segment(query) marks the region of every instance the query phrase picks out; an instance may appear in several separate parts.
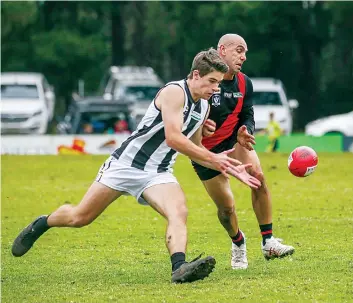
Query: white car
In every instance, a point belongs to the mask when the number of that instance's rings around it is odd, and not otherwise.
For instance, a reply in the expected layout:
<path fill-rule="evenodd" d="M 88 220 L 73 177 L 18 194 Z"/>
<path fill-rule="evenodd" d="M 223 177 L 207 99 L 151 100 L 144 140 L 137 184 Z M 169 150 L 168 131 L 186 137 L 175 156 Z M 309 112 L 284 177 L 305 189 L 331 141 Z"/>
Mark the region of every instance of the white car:
<path fill-rule="evenodd" d="M 274 118 L 280 125 L 286 134 L 290 134 L 292 131 L 293 120 L 292 119 L 292 110 L 298 107 L 298 101 L 294 99 L 288 100 L 285 91 L 283 84 L 280 80 L 271 78 L 251 78 L 253 85 L 253 96 L 252 98 L 254 106 L 254 115 L 256 131 L 260 131 L 266 128 L 269 121 L 269 115 L 272 111 L 274 114 Z"/>
<path fill-rule="evenodd" d="M 17 73 L 1 73 L 1 105 L 0 109 L 1 119 L 1 134 L 46 134 L 49 121 L 53 118 L 55 105 L 55 96 L 52 88 L 48 83 L 46 79 L 42 74 L 36 73 Z"/>
<path fill-rule="evenodd" d="M 337 134 L 342 134 L 346 136 L 353 136 L 353 111 L 345 114 L 334 115 L 318 119 L 309 123 L 305 127 L 305 135 L 319 136 L 336 133 Z"/>

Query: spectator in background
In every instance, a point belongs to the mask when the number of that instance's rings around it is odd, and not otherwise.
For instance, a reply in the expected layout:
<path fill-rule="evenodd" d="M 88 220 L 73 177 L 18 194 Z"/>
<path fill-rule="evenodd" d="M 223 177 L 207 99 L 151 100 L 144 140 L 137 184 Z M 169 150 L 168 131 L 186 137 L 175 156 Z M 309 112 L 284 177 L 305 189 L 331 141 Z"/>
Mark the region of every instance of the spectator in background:
<path fill-rule="evenodd" d="M 107 131 L 108 134 L 130 134 L 131 132 L 129 129 L 128 123 L 127 121 L 123 119 L 124 120 L 119 120 L 115 121 L 111 128 L 110 126 Z"/>
<path fill-rule="evenodd" d="M 277 151 L 279 146 L 278 139 L 283 133 L 283 131 L 280 126 L 278 122 L 274 119 L 274 112 L 272 112 L 268 115 L 270 119 L 265 130 L 264 131 L 268 136 L 269 142 L 266 148 L 266 152 L 275 152 Z"/>
<path fill-rule="evenodd" d="M 131 132 L 129 131 L 128 124 L 126 120 L 121 120 L 117 121 L 114 125 L 114 132 L 117 133 L 121 134 L 124 133 L 130 134 Z"/>
<path fill-rule="evenodd" d="M 94 131 L 93 126 L 92 124 L 88 122 L 84 122 L 82 126 L 82 130 L 83 134 L 92 134 Z"/>

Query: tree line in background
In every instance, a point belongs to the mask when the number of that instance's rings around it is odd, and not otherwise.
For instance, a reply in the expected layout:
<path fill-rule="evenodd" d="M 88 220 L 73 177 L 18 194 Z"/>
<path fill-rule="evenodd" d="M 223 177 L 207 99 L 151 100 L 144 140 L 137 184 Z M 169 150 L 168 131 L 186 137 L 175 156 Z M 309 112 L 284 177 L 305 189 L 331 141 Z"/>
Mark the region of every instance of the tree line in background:
<path fill-rule="evenodd" d="M 72 91 L 77 91 L 78 79 L 84 79 L 86 91 L 96 94 L 103 75 L 111 65 L 140 65 L 153 67 L 166 82 L 187 76 L 194 55 L 201 50 L 216 45 L 222 35 L 230 32 L 240 34 L 246 39 L 249 51 L 243 71 L 251 77 L 273 77 L 281 79 L 286 87 L 288 96 L 299 100 L 300 105 L 295 114 L 296 129 L 301 129 L 308 122 L 318 117 L 336 113 L 347 112 L 353 109 L 353 2 L 323 2 L 315 1 L 281 2 L 190 2 L 146 2 L 116 2 L 37 1 L 33 2 L 3 2 L 1 7 L 2 71 L 34 71 L 44 73 L 55 88 L 58 99 L 69 103 Z"/>

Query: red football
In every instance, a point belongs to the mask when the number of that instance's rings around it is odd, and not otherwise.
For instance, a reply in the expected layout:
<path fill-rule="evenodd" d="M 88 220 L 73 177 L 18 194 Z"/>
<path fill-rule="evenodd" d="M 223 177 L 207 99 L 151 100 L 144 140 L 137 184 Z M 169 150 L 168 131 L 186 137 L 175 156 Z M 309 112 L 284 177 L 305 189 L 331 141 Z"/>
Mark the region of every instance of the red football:
<path fill-rule="evenodd" d="M 318 163 L 318 157 L 316 153 L 312 148 L 305 146 L 300 146 L 293 150 L 290 155 L 288 159 L 288 166 L 289 170 L 294 176 L 301 177 L 306 177 L 313 173 Z"/>

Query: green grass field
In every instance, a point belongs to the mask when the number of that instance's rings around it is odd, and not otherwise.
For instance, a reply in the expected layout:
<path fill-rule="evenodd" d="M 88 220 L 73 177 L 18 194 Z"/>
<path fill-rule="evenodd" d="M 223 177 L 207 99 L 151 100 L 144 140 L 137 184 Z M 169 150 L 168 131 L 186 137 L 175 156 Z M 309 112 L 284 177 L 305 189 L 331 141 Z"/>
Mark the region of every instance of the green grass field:
<path fill-rule="evenodd" d="M 187 196 L 189 211 L 188 227 L 189 239 L 187 258 L 192 259 L 202 252 L 212 255 L 217 259 L 216 269 L 208 279 L 190 284 L 174 285 L 170 283 L 171 266 L 164 242 L 165 221 L 149 207 L 141 206 L 131 197 L 123 197 L 114 203 L 90 226 L 79 229 L 52 229 L 39 240 L 28 254 L 21 258 L 11 256 L 11 245 L 18 232 L 38 215 L 50 213 L 65 202 L 78 203 L 106 157 L 96 156 L 2 156 L 2 216 L 2 302 L 201 302 L 353 302 L 353 245 L 352 241 L 353 213 L 353 154 L 319 154 L 319 164 L 315 173 L 307 178 L 296 178 L 287 171 L 287 154 L 259 154 L 273 198 L 274 234 L 297 248 L 293 257 L 265 262 L 260 249 L 260 232 L 251 206 L 250 191 L 236 180 L 232 181 L 241 227 L 247 237 L 249 268 L 244 271 L 235 271 L 230 268 L 230 240 L 218 221 L 215 207 L 207 195 L 186 157 L 180 157 L 175 168 L 175 173 Z"/>

